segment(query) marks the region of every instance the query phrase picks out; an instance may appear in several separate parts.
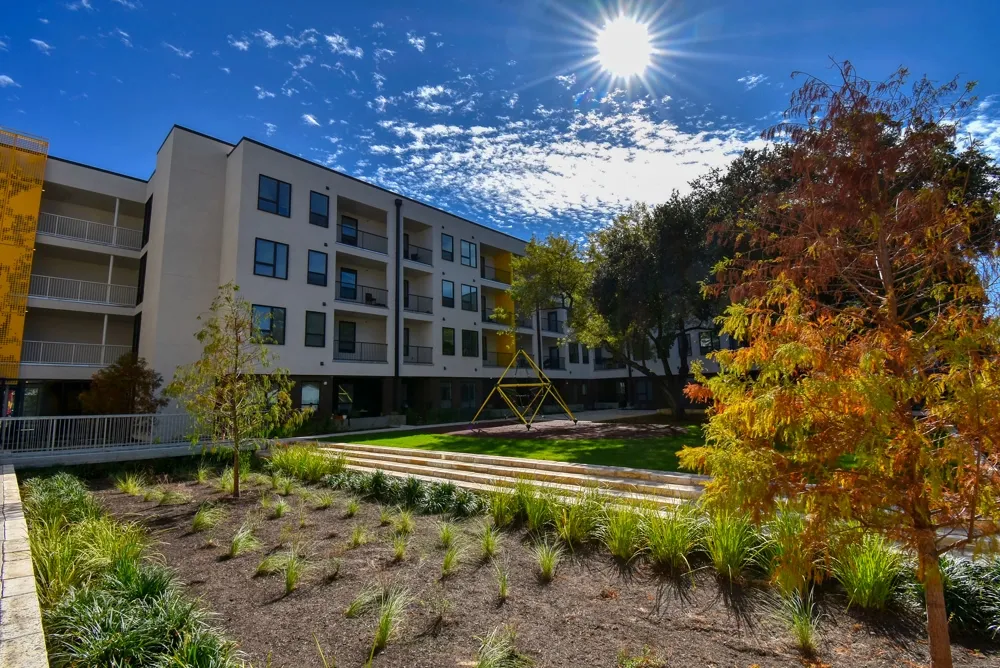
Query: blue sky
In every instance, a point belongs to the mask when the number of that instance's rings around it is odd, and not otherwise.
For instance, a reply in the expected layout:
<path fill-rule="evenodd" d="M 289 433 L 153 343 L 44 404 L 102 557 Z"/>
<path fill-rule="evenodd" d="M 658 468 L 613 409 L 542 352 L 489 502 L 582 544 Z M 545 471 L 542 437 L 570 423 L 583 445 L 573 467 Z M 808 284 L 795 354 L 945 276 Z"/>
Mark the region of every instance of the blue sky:
<path fill-rule="evenodd" d="M 657 202 L 713 166 L 723 165 L 746 146 L 760 145 L 759 134 L 785 108 L 796 70 L 829 77 L 830 58 L 851 59 L 863 75 L 881 79 L 900 65 L 942 81 L 956 75 L 978 80 L 980 104 L 967 116 L 963 130 L 1000 156 L 1000 42 L 993 33 L 1000 22 L 1000 3 L 995 0 L 841 0 L 822 3 L 797 0 L 716 0 L 614 3 L 577 0 L 437 0 L 433 2 L 372 1 L 365 3 L 252 0 L 35 0 L 6 7 L 0 27 L 0 124 L 51 140 L 51 154 L 146 178 L 152 170 L 157 148 L 174 122 L 233 142 L 245 135 L 525 238 L 554 231 L 576 237 L 605 223 L 622 207 L 633 201 Z M 593 64 L 595 29 L 621 10 L 649 22 L 657 51 L 645 85 L 610 80 Z"/>

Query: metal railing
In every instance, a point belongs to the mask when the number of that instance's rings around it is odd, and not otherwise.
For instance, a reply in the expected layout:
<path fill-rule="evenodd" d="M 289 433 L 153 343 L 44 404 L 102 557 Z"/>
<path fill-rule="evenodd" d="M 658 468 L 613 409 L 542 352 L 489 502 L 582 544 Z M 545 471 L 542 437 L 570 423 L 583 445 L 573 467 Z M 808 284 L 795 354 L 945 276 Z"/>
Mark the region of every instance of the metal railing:
<path fill-rule="evenodd" d="M 369 306 L 378 307 L 388 307 L 388 293 L 385 289 L 353 284 L 342 283 L 338 281 L 336 284 L 335 300 L 352 302 Z"/>
<path fill-rule="evenodd" d="M 540 325 L 541 330 L 544 331 L 558 333 L 563 333 L 565 328 L 563 321 L 551 321 L 547 318 L 542 318 Z"/>
<path fill-rule="evenodd" d="M 504 368 L 509 365 L 513 357 L 512 353 L 493 351 L 495 352 L 486 352 L 483 356 L 483 367 L 497 367 Z"/>
<path fill-rule="evenodd" d="M 92 344 L 43 341 L 22 341 L 21 364 L 54 365 L 92 367 L 102 367 L 112 364 L 122 356 L 132 351 L 132 347 L 128 345 Z"/>
<path fill-rule="evenodd" d="M 403 309 L 406 311 L 430 314 L 433 314 L 433 298 L 425 296 L 413 294 L 408 294 L 404 296 L 404 302 Z"/>
<path fill-rule="evenodd" d="M 496 308 L 486 307 L 482 309 L 482 320 L 484 324 L 493 324 L 499 326 L 509 326 L 511 322 L 511 316 L 509 311 L 503 319 L 496 315 Z"/>
<path fill-rule="evenodd" d="M 354 228 L 346 228 L 341 224 L 337 224 L 337 242 L 345 245 L 352 246 L 384 254 L 388 254 L 388 239 L 387 237 L 367 232 Z"/>
<path fill-rule="evenodd" d="M 594 363 L 594 370 L 602 370 L 623 369 L 627 366 L 622 362 L 618 362 L 611 358 L 605 358 L 599 359 L 595 358 Z"/>
<path fill-rule="evenodd" d="M 194 422 L 188 414 L 136 414 L 132 415 L 118 415 L 0 418 L 0 450 L 4 454 L 63 451 L 85 449 L 107 449 L 130 448 L 153 445 L 178 444 L 190 441 L 190 435 L 195 432 Z"/>
<path fill-rule="evenodd" d="M 30 278 L 29 291 L 30 297 L 129 307 L 136 306 L 137 288 L 133 286 L 112 284 L 32 274 Z"/>
<path fill-rule="evenodd" d="M 557 357 L 553 356 L 545 356 L 543 359 L 543 369 L 550 370 L 566 370 L 566 359 L 561 356 Z"/>
<path fill-rule="evenodd" d="M 481 278 L 509 284 L 511 283 L 511 273 L 512 272 L 483 264 L 481 267 Z"/>
<path fill-rule="evenodd" d="M 523 328 L 533 328 L 533 320 L 531 316 L 526 316 L 516 315 L 517 326 Z"/>
<path fill-rule="evenodd" d="M 420 364 L 429 365 L 433 363 L 433 347 L 410 345 L 403 347 L 403 362 L 410 364 Z"/>
<path fill-rule="evenodd" d="M 338 361 L 373 362 L 379 362 L 384 363 L 388 361 L 387 353 L 388 347 L 385 343 L 334 340 L 333 360 Z"/>
<path fill-rule="evenodd" d="M 39 216 L 37 231 L 40 234 L 83 241 L 96 244 L 133 250 L 141 250 L 142 244 L 142 230 L 133 229 L 43 212 Z"/>
<path fill-rule="evenodd" d="M 429 249 L 418 246 L 411 243 L 404 245 L 403 252 L 403 258 L 419 263 L 429 265 L 433 265 L 433 255 L 431 250 Z"/>

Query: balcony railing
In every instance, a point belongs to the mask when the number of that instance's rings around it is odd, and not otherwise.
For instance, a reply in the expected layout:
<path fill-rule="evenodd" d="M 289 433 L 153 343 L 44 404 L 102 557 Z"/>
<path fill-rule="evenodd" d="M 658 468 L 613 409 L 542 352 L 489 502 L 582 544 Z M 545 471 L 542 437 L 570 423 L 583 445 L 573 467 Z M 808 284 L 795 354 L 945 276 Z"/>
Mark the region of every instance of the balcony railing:
<path fill-rule="evenodd" d="M 544 331 L 558 333 L 563 333 L 565 328 L 565 323 L 562 321 L 554 321 L 544 317 L 541 321 L 541 330 Z"/>
<path fill-rule="evenodd" d="M 408 294 L 404 296 L 404 303 L 403 307 L 405 311 L 430 314 L 433 314 L 433 298 L 414 294 Z"/>
<path fill-rule="evenodd" d="M 43 212 L 39 216 L 37 231 L 40 234 L 83 241 L 101 245 L 134 250 L 142 250 L 142 231 L 138 230 Z"/>
<path fill-rule="evenodd" d="M 517 326 L 523 328 L 533 328 L 533 320 L 531 316 L 526 316 L 516 315 Z"/>
<path fill-rule="evenodd" d="M 163 446 L 190 442 L 190 435 L 198 433 L 198 427 L 188 414 L 135 414 L 119 415 L 0 418 L 0 458 L 6 458 L 12 455 L 85 449 L 124 450 L 144 446 Z"/>
<path fill-rule="evenodd" d="M 30 297 L 127 307 L 136 306 L 137 288 L 133 286 L 110 284 L 32 274 L 30 278 L 29 291 Z"/>
<path fill-rule="evenodd" d="M 338 224 L 337 227 L 337 241 L 342 244 L 352 246 L 379 253 L 388 254 L 388 238 L 384 236 L 379 235 Z"/>
<path fill-rule="evenodd" d="M 511 317 L 508 311 L 505 317 L 501 318 L 496 314 L 496 308 L 484 307 L 486 308 L 482 308 L 482 320 L 484 324 L 492 324 L 505 327 L 510 325 Z"/>
<path fill-rule="evenodd" d="M 595 358 L 594 363 L 594 370 L 603 370 L 624 369 L 626 365 L 622 362 L 618 362 L 611 358 L 607 358 L 599 359 Z"/>
<path fill-rule="evenodd" d="M 433 347 L 410 345 L 403 347 L 403 362 L 409 364 L 418 364 L 429 365 L 433 363 Z"/>
<path fill-rule="evenodd" d="M 481 278 L 509 284 L 511 283 L 511 274 L 509 271 L 490 266 L 484 264 L 481 268 Z"/>
<path fill-rule="evenodd" d="M 130 345 L 110 345 L 41 341 L 24 341 L 22 345 L 21 362 L 25 364 L 74 366 L 87 367 L 103 367 L 111 364 L 116 361 L 122 356 L 133 351 Z"/>
<path fill-rule="evenodd" d="M 388 361 L 387 353 L 388 347 L 385 343 L 334 340 L 334 346 L 333 361 L 367 362 L 384 363 Z"/>
<path fill-rule="evenodd" d="M 513 357 L 513 353 L 503 352 L 485 352 L 483 356 L 483 367 L 499 367 L 504 368 L 509 365 Z"/>
<path fill-rule="evenodd" d="M 403 250 L 403 258 L 419 263 L 427 265 L 433 265 L 433 255 L 432 250 L 411 244 L 405 244 Z"/>
<path fill-rule="evenodd" d="M 550 370 L 566 370 L 566 359 L 560 356 L 559 357 L 551 356 L 547 356 L 543 358 L 543 369 Z"/>
<path fill-rule="evenodd" d="M 352 302 L 369 306 L 378 307 L 388 307 L 388 292 L 384 289 L 360 285 L 343 283 L 337 281 L 336 287 L 335 299 L 341 301 Z"/>

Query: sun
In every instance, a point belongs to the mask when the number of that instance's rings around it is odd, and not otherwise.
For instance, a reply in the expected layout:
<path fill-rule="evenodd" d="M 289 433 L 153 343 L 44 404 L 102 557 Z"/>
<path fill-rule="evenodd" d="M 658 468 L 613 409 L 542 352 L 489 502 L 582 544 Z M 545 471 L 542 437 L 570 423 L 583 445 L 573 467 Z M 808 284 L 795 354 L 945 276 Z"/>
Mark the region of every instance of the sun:
<path fill-rule="evenodd" d="M 621 15 L 607 22 L 597 35 L 596 44 L 599 62 L 602 68 L 614 76 L 626 79 L 641 75 L 651 63 L 653 49 L 648 26 L 632 17 Z"/>

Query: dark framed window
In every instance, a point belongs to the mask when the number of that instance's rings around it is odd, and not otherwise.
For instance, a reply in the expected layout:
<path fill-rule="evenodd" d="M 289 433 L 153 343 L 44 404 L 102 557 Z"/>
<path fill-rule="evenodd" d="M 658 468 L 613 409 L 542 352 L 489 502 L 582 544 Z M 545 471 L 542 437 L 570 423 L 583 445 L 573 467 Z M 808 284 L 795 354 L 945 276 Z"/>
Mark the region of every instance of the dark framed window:
<path fill-rule="evenodd" d="M 651 400 L 651 385 L 649 379 L 637 379 L 635 386 L 636 401 L 645 403 Z"/>
<path fill-rule="evenodd" d="M 589 364 L 589 349 L 585 345 L 581 350 L 582 356 L 582 363 Z"/>
<path fill-rule="evenodd" d="M 341 268 L 339 274 L 339 299 L 353 301 L 357 300 L 357 271 L 353 269 Z"/>
<path fill-rule="evenodd" d="M 338 241 L 347 245 L 358 246 L 358 220 L 348 216 L 342 216 L 340 233 Z"/>
<path fill-rule="evenodd" d="M 253 313 L 254 325 L 261 337 L 266 343 L 274 345 L 285 345 L 285 328 L 286 308 L 254 304 L 252 307 Z"/>
<path fill-rule="evenodd" d="M 328 257 L 326 253 L 318 251 L 308 250 L 308 258 L 307 281 L 310 285 L 327 286 L 327 269 Z"/>
<path fill-rule="evenodd" d="M 321 393 L 321 389 L 319 383 L 303 383 L 301 386 L 301 392 L 300 407 L 304 409 L 312 409 L 316 411 L 319 409 Z"/>
<path fill-rule="evenodd" d="M 453 356 L 455 355 L 455 329 L 448 327 L 442 327 L 442 355 Z"/>
<path fill-rule="evenodd" d="M 138 273 L 138 281 L 137 288 L 136 305 L 142 304 L 144 297 L 144 291 L 147 266 L 147 255 L 144 253 L 140 259 Z"/>
<path fill-rule="evenodd" d="M 454 282 L 449 280 L 442 280 L 442 306 L 454 308 Z"/>
<path fill-rule="evenodd" d="M 142 246 L 144 246 L 148 243 L 150 232 L 151 218 L 153 199 L 152 194 L 148 199 L 145 205 L 142 232 Z"/>
<path fill-rule="evenodd" d="M 570 363 L 579 363 L 579 344 L 574 342 L 569 344 L 569 351 L 568 355 Z"/>
<path fill-rule="evenodd" d="M 461 240 L 461 264 L 473 268 L 477 267 L 477 252 L 475 243 Z"/>
<path fill-rule="evenodd" d="M 703 330 L 698 333 L 699 348 L 700 354 L 704 355 L 713 351 L 716 351 L 720 349 L 720 340 L 718 335 L 715 331 Z"/>
<path fill-rule="evenodd" d="M 461 408 L 467 409 L 476 407 L 476 383 L 467 381 L 461 383 Z"/>
<path fill-rule="evenodd" d="M 322 312 L 306 311 L 305 320 L 305 346 L 310 347 L 325 347 L 325 335 L 326 313 Z"/>
<path fill-rule="evenodd" d="M 478 291 L 477 287 L 461 284 L 461 310 L 470 311 L 474 312 L 479 310 L 478 295 Z"/>
<path fill-rule="evenodd" d="M 454 257 L 454 240 L 452 235 L 442 233 L 441 238 L 441 254 L 443 260 L 453 261 Z"/>
<path fill-rule="evenodd" d="M 478 357 L 479 353 L 479 333 L 475 330 L 466 330 L 462 329 L 462 357 Z"/>
<path fill-rule="evenodd" d="M 440 408 L 452 408 L 452 385 L 451 381 L 441 381 L 440 386 Z"/>
<path fill-rule="evenodd" d="M 329 196 L 314 191 L 310 191 L 310 204 L 309 223 L 326 228 L 329 227 Z"/>
<path fill-rule="evenodd" d="M 259 178 L 258 193 L 258 209 L 267 212 L 290 218 L 291 184 L 260 174 Z"/>
<path fill-rule="evenodd" d="M 356 352 L 356 323 L 352 321 L 339 321 L 337 330 L 338 344 L 337 342 L 338 352 L 352 354 Z"/>
<path fill-rule="evenodd" d="M 256 238 L 255 245 L 254 274 L 264 276 L 283 279 L 287 279 L 288 245 L 264 239 Z"/>

